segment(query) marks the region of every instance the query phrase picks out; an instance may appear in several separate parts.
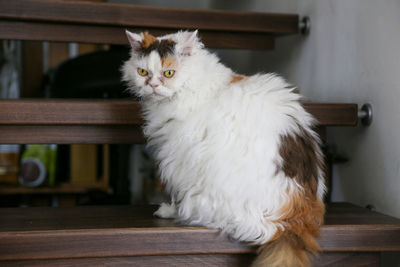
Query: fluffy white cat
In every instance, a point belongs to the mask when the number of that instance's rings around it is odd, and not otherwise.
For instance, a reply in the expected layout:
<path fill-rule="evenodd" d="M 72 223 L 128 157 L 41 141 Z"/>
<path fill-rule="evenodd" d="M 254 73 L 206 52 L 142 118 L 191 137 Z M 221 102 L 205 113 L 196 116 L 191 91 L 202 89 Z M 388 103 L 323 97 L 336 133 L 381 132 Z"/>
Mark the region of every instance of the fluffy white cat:
<path fill-rule="evenodd" d="M 273 74 L 260 74 L 246 77 L 235 73 L 220 62 L 217 56 L 205 49 L 196 32 L 179 32 L 157 38 L 147 33 L 138 34 L 126 32 L 132 48 L 131 57 L 123 66 L 123 78 L 131 91 L 142 99 L 142 109 L 145 120 L 144 131 L 149 143 L 154 149 L 163 182 L 171 196 L 171 204 L 161 204 L 155 215 L 165 218 L 175 218 L 184 223 L 216 228 L 238 240 L 261 245 L 260 254 L 253 264 L 259 266 L 309 266 L 309 254 L 318 252 L 319 246 L 313 237 L 318 236 L 324 213 L 323 195 L 325 190 L 323 172 L 323 160 L 316 135 L 313 131 L 314 119 L 304 109 L 299 101 L 300 96 L 281 78 Z"/>

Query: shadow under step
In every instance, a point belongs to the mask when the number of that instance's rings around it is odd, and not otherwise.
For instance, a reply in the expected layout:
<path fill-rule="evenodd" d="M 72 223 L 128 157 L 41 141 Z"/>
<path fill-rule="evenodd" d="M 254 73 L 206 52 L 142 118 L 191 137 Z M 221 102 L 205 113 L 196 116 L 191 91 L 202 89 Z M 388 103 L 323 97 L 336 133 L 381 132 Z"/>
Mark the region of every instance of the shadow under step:
<path fill-rule="evenodd" d="M 98 265 L 117 266 L 125 265 L 144 266 L 247 266 L 255 257 L 255 247 L 232 241 L 221 235 L 216 230 L 199 227 L 182 226 L 170 220 L 159 219 L 152 216 L 157 207 L 153 206 L 85 206 L 81 207 L 45 208 L 0 208 L 0 266 L 60 266 L 94 266 Z M 324 252 L 315 261 L 315 266 L 379 266 L 380 251 L 400 251 L 400 220 L 347 203 L 335 203 L 328 206 L 325 222 L 318 240 Z"/>

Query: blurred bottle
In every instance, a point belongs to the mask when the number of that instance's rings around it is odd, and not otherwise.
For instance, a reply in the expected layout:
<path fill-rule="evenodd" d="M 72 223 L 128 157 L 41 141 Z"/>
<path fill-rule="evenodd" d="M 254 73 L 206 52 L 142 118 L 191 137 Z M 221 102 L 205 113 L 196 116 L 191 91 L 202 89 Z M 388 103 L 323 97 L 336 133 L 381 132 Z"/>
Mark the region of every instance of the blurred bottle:
<path fill-rule="evenodd" d="M 57 145 L 52 144 L 50 145 L 27 145 L 25 150 L 22 155 L 21 160 L 21 168 L 19 178 L 19 182 L 23 185 L 31 187 L 35 187 L 43 185 L 54 186 L 56 182 L 55 175 L 56 169 Z"/>

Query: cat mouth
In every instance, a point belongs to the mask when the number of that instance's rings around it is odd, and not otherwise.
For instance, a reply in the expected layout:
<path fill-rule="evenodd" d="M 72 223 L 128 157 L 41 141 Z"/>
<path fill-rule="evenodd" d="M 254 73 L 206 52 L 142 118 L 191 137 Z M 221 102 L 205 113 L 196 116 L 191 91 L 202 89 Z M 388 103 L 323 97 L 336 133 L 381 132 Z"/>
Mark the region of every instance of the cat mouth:
<path fill-rule="evenodd" d="M 156 99 L 163 99 L 165 96 L 159 93 L 155 92 L 154 92 L 150 94 L 150 96 Z"/>
<path fill-rule="evenodd" d="M 152 87 L 152 91 L 151 96 L 158 97 L 158 98 L 165 97 L 164 95 L 158 92 L 153 88 Z"/>
<path fill-rule="evenodd" d="M 162 97 L 162 95 L 153 90 L 153 93 L 151 95 L 153 96 Z"/>

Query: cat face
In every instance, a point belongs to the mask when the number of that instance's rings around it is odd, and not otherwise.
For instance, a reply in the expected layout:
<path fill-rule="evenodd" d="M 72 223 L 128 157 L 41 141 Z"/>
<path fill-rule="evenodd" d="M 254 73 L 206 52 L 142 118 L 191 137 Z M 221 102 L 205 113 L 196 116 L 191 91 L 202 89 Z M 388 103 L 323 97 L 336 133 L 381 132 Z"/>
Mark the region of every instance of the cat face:
<path fill-rule="evenodd" d="M 175 34 L 168 35 L 157 38 L 146 32 L 137 34 L 126 31 L 128 39 L 132 48 L 131 59 L 125 63 L 124 70 L 124 79 L 127 80 L 134 89 L 134 93 L 140 97 L 158 100 L 169 98 L 177 93 L 185 79 L 185 72 L 183 67 L 185 59 L 190 56 L 193 51 L 194 46 L 197 41 L 197 32 L 179 32 Z"/>

